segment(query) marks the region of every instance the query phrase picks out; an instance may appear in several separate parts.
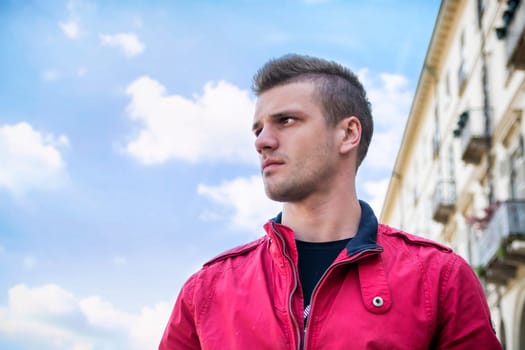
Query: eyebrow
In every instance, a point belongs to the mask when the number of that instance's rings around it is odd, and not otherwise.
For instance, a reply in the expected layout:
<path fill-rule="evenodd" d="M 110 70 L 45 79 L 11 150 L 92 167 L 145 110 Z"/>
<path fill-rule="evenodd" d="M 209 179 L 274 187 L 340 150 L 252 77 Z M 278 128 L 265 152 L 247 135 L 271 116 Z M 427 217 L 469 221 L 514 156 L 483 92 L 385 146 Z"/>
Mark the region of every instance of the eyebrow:
<path fill-rule="evenodd" d="M 300 112 L 292 110 L 285 110 L 285 111 L 274 113 L 276 114 L 272 114 L 268 117 L 273 120 L 274 120 L 278 119 L 282 117 L 295 115 L 300 114 L 302 114 Z M 260 126 L 260 121 L 257 121 L 253 123 L 252 127 L 252 131 L 253 131 L 257 130 Z"/>

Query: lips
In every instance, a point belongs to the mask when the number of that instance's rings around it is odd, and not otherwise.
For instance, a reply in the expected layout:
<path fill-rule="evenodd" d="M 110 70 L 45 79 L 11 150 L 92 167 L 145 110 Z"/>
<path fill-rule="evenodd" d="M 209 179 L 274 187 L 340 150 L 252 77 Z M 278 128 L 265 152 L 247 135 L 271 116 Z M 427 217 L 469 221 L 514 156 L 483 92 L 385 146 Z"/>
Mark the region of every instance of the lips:
<path fill-rule="evenodd" d="M 284 164 L 284 162 L 276 159 L 266 158 L 262 163 L 261 168 L 263 172 L 274 168 L 280 165 Z"/>

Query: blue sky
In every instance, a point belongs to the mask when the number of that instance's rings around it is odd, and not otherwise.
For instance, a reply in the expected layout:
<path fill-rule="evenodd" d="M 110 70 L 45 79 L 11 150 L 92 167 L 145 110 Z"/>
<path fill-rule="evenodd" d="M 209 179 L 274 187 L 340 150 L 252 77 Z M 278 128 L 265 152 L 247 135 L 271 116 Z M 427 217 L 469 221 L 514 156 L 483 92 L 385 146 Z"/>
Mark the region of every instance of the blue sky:
<path fill-rule="evenodd" d="M 155 349 L 181 285 L 203 262 L 224 250 L 262 235 L 261 225 L 279 211 L 279 205 L 264 197 L 251 130 L 254 97 L 249 88 L 253 74 L 267 59 L 291 52 L 321 56 L 347 65 L 360 76 L 369 93 L 377 128 L 369 154 L 358 174 L 358 194 L 379 212 L 439 6 L 439 1 L 254 1 L 36 1 L 3 0 L 0 4 L 0 272 L 0 349 Z"/>

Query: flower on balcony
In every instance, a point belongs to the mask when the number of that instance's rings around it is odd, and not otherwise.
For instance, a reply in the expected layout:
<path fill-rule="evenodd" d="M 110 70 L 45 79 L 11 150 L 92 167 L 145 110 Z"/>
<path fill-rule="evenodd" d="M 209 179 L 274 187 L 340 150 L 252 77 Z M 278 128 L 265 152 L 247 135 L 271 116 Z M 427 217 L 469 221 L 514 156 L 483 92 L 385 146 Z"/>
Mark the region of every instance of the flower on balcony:
<path fill-rule="evenodd" d="M 494 214 L 501 203 L 499 200 L 489 206 L 483 209 L 483 215 L 481 216 L 471 215 L 466 217 L 466 223 L 470 226 L 476 229 L 481 231 L 485 230 L 487 226 L 491 220 Z"/>

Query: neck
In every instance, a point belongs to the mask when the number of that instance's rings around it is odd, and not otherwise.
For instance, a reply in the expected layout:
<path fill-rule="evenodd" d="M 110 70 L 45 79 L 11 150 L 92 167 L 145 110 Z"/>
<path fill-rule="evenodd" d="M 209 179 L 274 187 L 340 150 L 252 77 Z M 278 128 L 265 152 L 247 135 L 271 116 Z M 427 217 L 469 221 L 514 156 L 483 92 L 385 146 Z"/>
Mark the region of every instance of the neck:
<path fill-rule="evenodd" d="M 285 203 L 283 207 L 282 223 L 294 230 L 296 239 L 309 242 L 323 242 L 334 241 L 353 237 L 356 233 L 359 226 L 361 215 L 361 209 L 354 188 L 349 188 L 348 191 L 330 195 L 312 197 L 299 202 Z"/>

